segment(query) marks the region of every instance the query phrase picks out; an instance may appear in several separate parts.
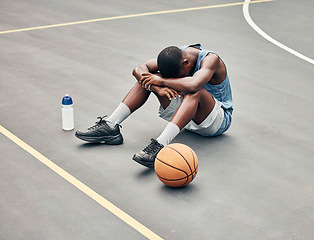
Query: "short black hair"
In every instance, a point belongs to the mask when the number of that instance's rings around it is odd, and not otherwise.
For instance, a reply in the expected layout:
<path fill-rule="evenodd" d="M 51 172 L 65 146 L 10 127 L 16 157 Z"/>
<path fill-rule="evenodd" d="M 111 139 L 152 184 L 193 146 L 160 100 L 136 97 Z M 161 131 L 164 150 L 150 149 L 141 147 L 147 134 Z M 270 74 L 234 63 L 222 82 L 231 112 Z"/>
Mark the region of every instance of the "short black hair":
<path fill-rule="evenodd" d="M 182 63 L 183 56 L 182 55 L 182 50 L 175 46 L 169 46 L 161 51 L 158 56 L 157 59 L 158 68 L 162 77 L 166 78 L 177 77 L 180 71 Z"/>

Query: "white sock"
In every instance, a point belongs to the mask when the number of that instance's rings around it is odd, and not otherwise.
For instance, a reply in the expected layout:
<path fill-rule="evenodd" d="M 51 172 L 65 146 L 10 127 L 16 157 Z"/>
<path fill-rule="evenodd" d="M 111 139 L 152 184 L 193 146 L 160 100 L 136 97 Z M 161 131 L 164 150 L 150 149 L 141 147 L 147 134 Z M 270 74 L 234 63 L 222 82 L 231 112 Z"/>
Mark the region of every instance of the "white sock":
<path fill-rule="evenodd" d="M 110 127 L 114 127 L 117 124 L 119 124 L 123 122 L 131 113 L 131 112 L 128 106 L 122 102 L 121 102 L 111 115 L 105 120 L 107 120 Z"/>
<path fill-rule="evenodd" d="M 180 132 L 180 128 L 175 124 L 171 122 L 169 122 L 161 134 L 156 140 L 161 144 L 165 146 L 169 144 L 179 133 Z"/>

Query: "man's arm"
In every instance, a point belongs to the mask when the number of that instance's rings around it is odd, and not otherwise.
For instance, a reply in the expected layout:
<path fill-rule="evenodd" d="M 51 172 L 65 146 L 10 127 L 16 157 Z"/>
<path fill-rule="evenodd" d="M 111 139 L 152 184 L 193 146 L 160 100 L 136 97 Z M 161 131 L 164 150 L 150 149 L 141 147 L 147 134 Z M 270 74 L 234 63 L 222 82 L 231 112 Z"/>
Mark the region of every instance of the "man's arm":
<path fill-rule="evenodd" d="M 159 76 L 158 71 L 157 59 L 155 58 L 147 61 L 141 64 L 134 68 L 132 73 L 139 83 L 141 83 L 141 80 L 145 74 L 149 74 L 157 76 Z M 172 98 L 176 98 L 176 94 L 178 96 L 182 95 L 177 91 L 175 90 L 165 86 L 164 87 L 152 85 L 148 88 L 148 85 L 146 89 L 147 90 L 157 93 L 160 96 L 167 96 L 170 101 Z"/>
<path fill-rule="evenodd" d="M 210 81 L 217 69 L 219 65 L 219 58 L 216 54 L 211 54 L 203 59 L 201 69 L 192 76 L 185 77 L 181 78 L 171 78 L 167 79 L 154 75 L 147 73 L 143 73 L 143 76 L 140 82 L 142 86 L 147 88 L 150 85 L 154 85 L 164 87 L 169 87 L 174 89 L 183 93 L 189 93 L 196 92 L 202 88 L 206 83 Z"/>
<path fill-rule="evenodd" d="M 141 78 L 142 78 L 144 73 L 149 73 L 153 74 L 157 73 L 158 69 L 157 60 L 156 58 L 148 60 L 147 61 L 141 64 L 134 68 L 132 73 L 133 75 L 139 82 Z"/>

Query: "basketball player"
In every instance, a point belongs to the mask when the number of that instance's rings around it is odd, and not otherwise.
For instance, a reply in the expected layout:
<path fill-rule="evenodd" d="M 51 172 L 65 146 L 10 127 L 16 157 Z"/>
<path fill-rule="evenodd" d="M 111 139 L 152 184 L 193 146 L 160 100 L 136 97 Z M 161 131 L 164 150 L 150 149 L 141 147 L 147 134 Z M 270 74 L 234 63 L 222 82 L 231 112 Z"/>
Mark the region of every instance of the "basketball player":
<path fill-rule="evenodd" d="M 149 168 L 153 168 L 156 155 L 162 148 L 170 143 L 179 133 L 184 128 L 200 135 L 209 137 L 221 135 L 230 127 L 233 109 L 232 94 L 226 67 L 224 63 L 218 55 L 211 51 L 203 49 L 200 44 L 179 47 L 171 46 L 166 48 L 160 52 L 157 58 L 151 59 L 141 64 L 134 68 L 133 74 L 137 81 L 133 88 L 132 88 L 115 110 L 108 118 L 100 117 L 96 124 L 85 131 L 78 131 L 75 133 L 76 137 L 89 142 L 103 142 L 109 144 L 123 144 L 123 138 L 120 132 L 120 124 L 137 109 L 141 107 L 152 93 L 156 96 L 160 103 L 159 113 L 161 117 L 169 122 L 161 134 L 155 139 L 152 138 L 148 146 L 138 153 L 133 156 L 133 160 Z"/>

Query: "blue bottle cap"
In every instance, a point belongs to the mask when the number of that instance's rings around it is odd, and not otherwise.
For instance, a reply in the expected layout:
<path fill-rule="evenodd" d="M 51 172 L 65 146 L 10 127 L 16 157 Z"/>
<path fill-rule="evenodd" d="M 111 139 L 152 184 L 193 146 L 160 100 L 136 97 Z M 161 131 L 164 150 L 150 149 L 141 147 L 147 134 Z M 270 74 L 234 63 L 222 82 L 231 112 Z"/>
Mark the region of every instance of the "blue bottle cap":
<path fill-rule="evenodd" d="M 72 105 L 73 103 L 72 98 L 67 94 L 63 97 L 62 101 L 62 105 Z"/>

